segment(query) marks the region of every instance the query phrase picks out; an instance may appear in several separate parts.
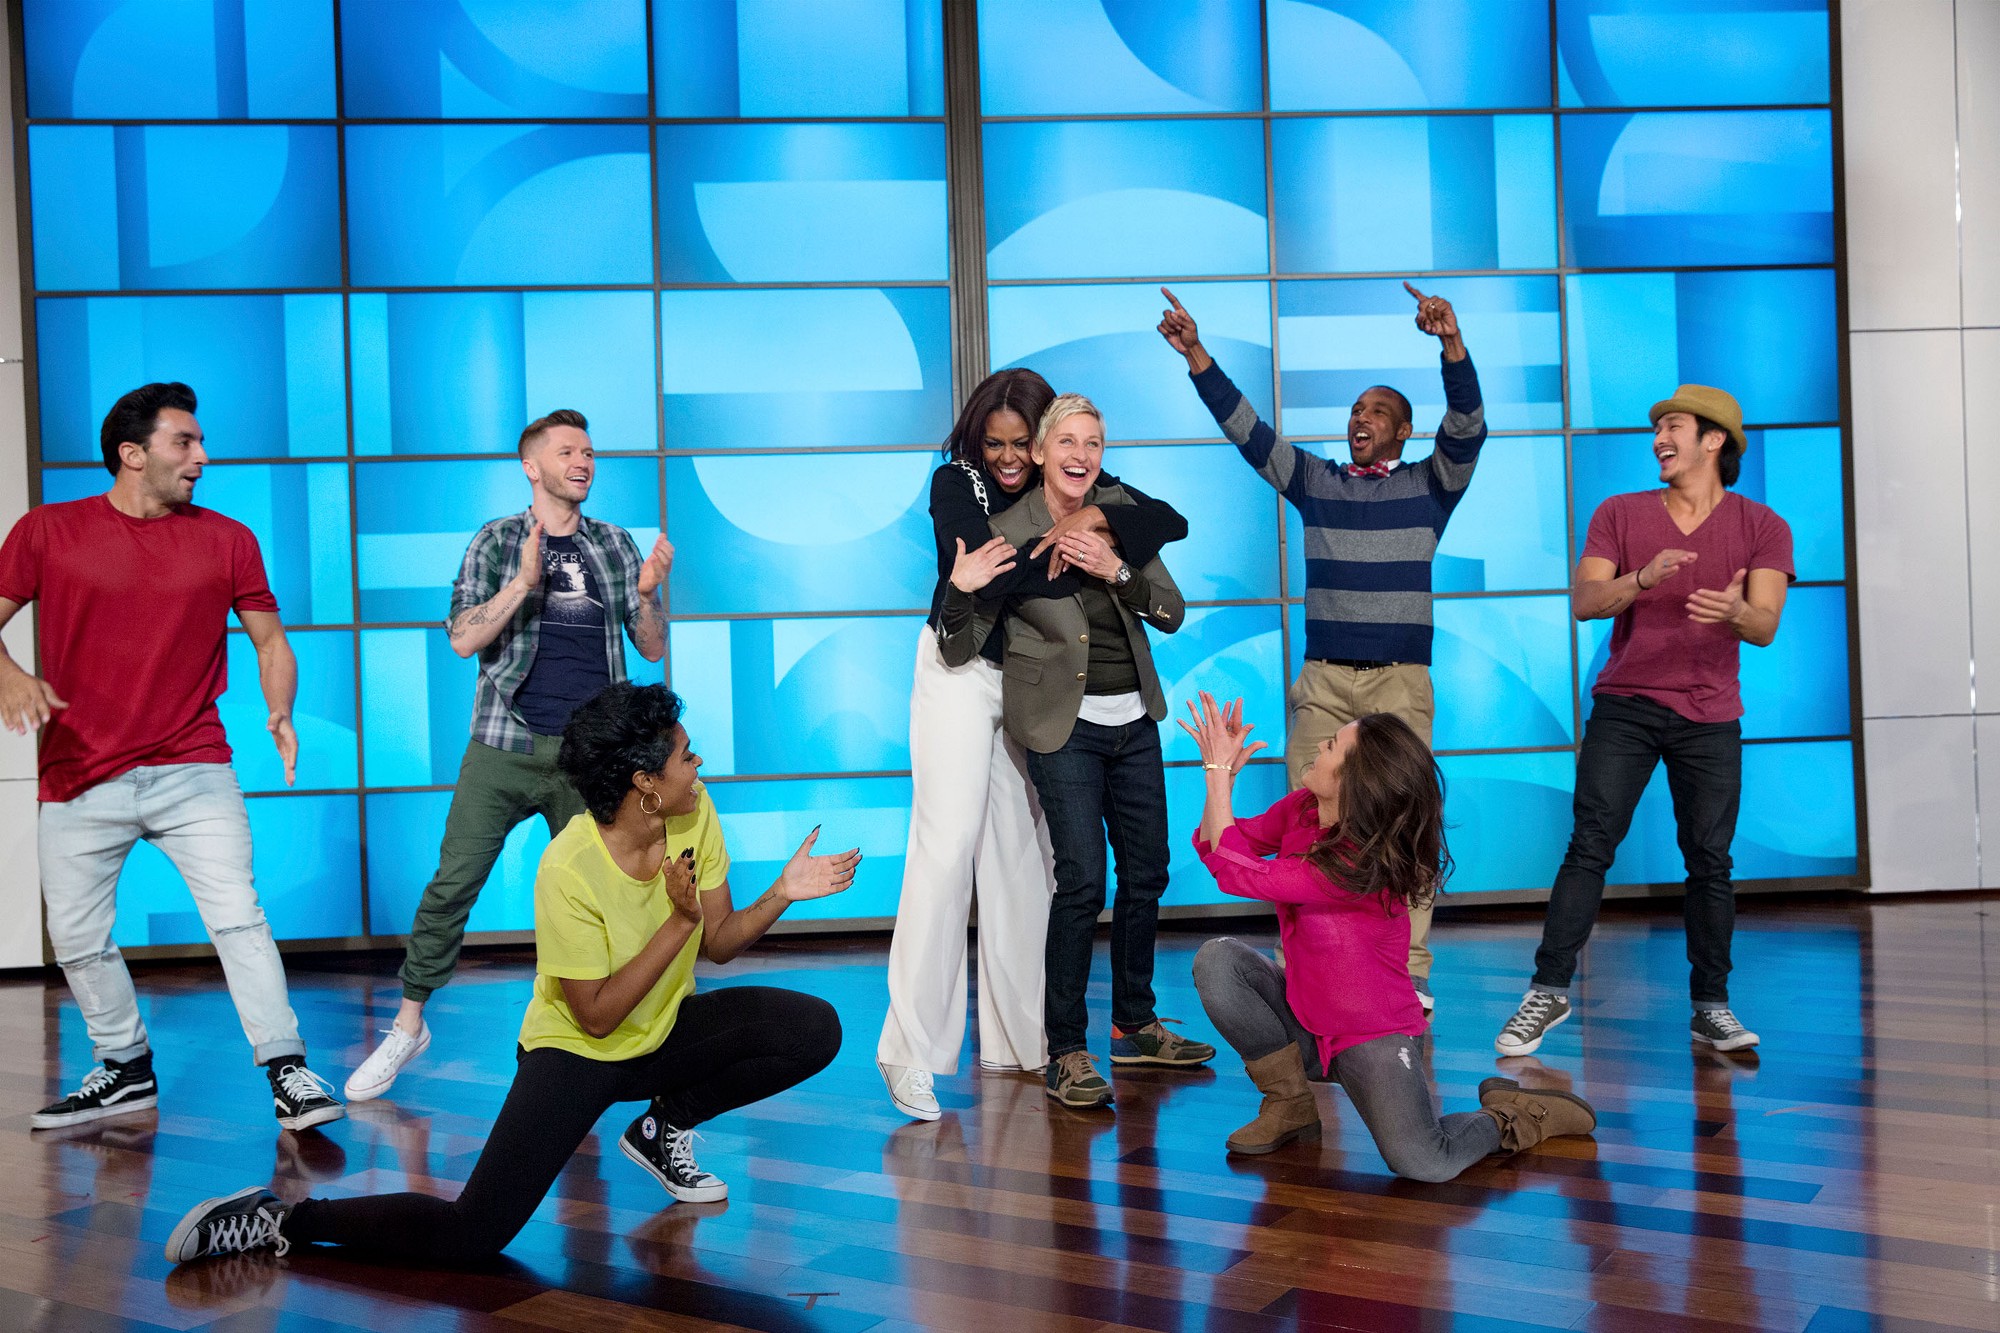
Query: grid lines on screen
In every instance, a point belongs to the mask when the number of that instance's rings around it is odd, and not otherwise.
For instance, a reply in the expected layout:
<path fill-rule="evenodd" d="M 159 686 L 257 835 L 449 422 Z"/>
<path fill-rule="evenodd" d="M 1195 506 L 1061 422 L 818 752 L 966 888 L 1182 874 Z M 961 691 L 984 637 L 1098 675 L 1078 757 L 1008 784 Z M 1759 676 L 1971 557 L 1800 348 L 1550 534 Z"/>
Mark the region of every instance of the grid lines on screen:
<path fill-rule="evenodd" d="M 907 826 L 910 667 L 934 573 L 925 484 L 952 416 L 953 294 L 983 323 L 992 368 L 1026 363 L 1105 406 L 1115 472 L 1183 509 L 1193 534 L 1167 558 L 1190 597 L 1189 627 L 1155 645 L 1167 687 L 1235 689 L 1274 736 L 1302 644 L 1297 521 L 1222 439 L 1153 327 L 1160 280 L 1176 286 L 1236 383 L 1294 441 L 1337 451 L 1355 384 L 1384 378 L 1410 393 L 1423 431 L 1439 414 L 1433 355 L 1409 326 L 1402 277 L 1455 300 L 1484 384 L 1493 439 L 1437 558 L 1439 744 L 1459 825 L 1460 890 L 1545 886 L 1568 830 L 1568 769 L 1603 637 L 1569 622 L 1561 597 L 1588 512 L 1605 494 L 1647 486 L 1644 406 L 1686 378 L 1732 386 L 1756 427 L 1741 489 L 1780 508 L 1798 533 L 1802 576 L 1777 649 L 1746 654 L 1747 774 L 1793 814 L 1738 839 L 1745 879 L 1847 874 L 1855 863 L 1851 702 L 1824 4 L 1683 4 L 1224 0 L 1174 7 L 1064 0 L 983 0 L 978 17 L 981 124 L 947 127 L 944 13 L 936 0 L 596 0 L 565 6 L 559 42 L 547 6 L 486 0 L 307 0 L 285 5 L 23 2 L 36 437 L 44 502 L 102 491 L 94 429 L 112 397 L 152 378 L 192 382 L 214 459 L 201 500 L 256 530 L 301 663 L 301 781 L 284 792 L 240 633 L 223 710 L 251 802 L 264 898 L 281 939 L 401 934 L 432 867 L 471 708 L 473 665 L 451 653 L 441 626 L 448 586 L 472 531 L 527 501 L 512 442 L 525 420 L 562 405 L 586 411 L 601 461 L 588 513 L 676 544 L 667 657 L 745 876 L 756 878 L 822 819 L 869 852 L 862 884 L 820 912 L 870 920 L 893 914 Z M 121 945 L 198 939 L 169 869 L 141 853 L 121 894 Z M 528 929 L 540 825 L 517 829 L 471 924 L 475 931 Z M 986 275 L 952 274 L 949 162 L 982 158 Z M 1650 793 L 1614 880 L 1678 879 L 1662 792 Z M 1684 80 L 1650 53 L 1698 28 L 1717 77 Z M 1200 806 L 1184 735 L 1167 724 L 1176 828 Z M 1214 901 L 1212 884 L 1181 856 L 1169 903 Z"/>

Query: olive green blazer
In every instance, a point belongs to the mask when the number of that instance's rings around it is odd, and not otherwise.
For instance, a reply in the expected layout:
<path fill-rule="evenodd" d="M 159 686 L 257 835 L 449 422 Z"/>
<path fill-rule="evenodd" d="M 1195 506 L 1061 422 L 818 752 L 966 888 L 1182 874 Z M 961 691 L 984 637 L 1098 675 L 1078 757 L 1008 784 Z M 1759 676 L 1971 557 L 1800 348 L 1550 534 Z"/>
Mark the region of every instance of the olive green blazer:
<path fill-rule="evenodd" d="M 1062 598 L 1022 597 L 1006 602 L 1003 678 L 1003 721 L 1010 736 L 1027 749 L 1042 753 L 1056 752 L 1069 740 L 1084 698 L 1088 663 L 1088 621 L 1080 595 Z M 1121 597 L 1114 595 L 1130 643 L 1148 716 L 1157 722 L 1167 716 L 1167 705 L 1143 626 L 1150 625 L 1164 633 L 1177 632 L 1185 618 L 1185 600 L 1162 561 L 1156 558 L 1139 572 L 1151 588 L 1150 604 L 1137 616 Z M 1038 488 L 989 521 L 991 530 L 1025 552 L 1053 525 L 1043 492 Z M 970 625 L 940 639 L 940 650 L 947 665 L 960 666 L 975 656 L 992 628 L 997 605 L 982 602 Z M 1133 503 L 1119 487 L 1095 489 L 1086 502 L 1096 504 Z"/>

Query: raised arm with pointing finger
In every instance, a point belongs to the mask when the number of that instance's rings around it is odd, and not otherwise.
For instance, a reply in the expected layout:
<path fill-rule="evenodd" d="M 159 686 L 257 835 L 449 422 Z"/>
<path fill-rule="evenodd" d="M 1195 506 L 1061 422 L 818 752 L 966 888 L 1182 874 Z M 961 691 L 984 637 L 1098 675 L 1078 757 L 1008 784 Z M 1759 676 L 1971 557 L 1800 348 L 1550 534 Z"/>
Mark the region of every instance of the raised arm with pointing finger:
<path fill-rule="evenodd" d="M 1429 456 L 1406 466 L 1401 457 L 1412 432 L 1411 406 L 1405 395 L 1384 384 L 1363 389 L 1351 408 L 1347 429 L 1348 463 L 1336 463 L 1286 441 L 1264 420 L 1203 347 L 1195 320 L 1170 290 L 1157 331 L 1187 362 L 1195 387 L 1226 435 L 1248 462 L 1298 510 L 1305 529 L 1307 660 L 1293 692 L 1286 758 L 1294 784 L 1321 744 L 1360 714 L 1386 711 L 1402 718 L 1429 745 L 1434 707 L 1428 666 L 1432 656 L 1432 563 L 1443 529 L 1469 484 L 1486 434 L 1478 380 L 1450 302 L 1404 283 L 1416 305 L 1415 326 L 1439 341 L 1446 412 Z M 1411 974 L 1428 1002 L 1427 905 L 1412 911 Z"/>

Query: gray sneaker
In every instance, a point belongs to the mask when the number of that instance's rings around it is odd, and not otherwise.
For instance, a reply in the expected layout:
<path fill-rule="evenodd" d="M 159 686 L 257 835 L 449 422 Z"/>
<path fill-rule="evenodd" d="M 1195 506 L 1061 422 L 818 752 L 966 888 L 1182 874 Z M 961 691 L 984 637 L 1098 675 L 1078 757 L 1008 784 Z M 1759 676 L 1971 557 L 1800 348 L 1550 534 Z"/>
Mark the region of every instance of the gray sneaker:
<path fill-rule="evenodd" d="M 1544 991 L 1532 989 L 1525 994 L 1515 1014 L 1504 1026 L 1494 1043 L 1496 1051 L 1502 1056 L 1517 1056 L 1530 1054 L 1537 1050 L 1549 1029 L 1565 1021 L 1571 1015 L 1571 1004 L 1567 998 Z"/>
<path fill-rule="evenodd" d="M 1760 1042 L 1759 1035 L 1743 1026 L 1728 1008 L 1696 1011 L 1691 1020 L 1690 1029 L 1692 1041 L 1705 1044 L 1719 1051 L 1731 1051 L 1757 1046 Z"/>
<path fill-rule="evenodd" d="M 1087 1051 L 1077 1050 L 1053 1059 L 1047 1067 L 1045 1078 L 1047 1096 L 1066 1106 L 1085 1109 L 1111 1105 L 1114 1099 L 1111 1086 L 1100 1074 Z"/>

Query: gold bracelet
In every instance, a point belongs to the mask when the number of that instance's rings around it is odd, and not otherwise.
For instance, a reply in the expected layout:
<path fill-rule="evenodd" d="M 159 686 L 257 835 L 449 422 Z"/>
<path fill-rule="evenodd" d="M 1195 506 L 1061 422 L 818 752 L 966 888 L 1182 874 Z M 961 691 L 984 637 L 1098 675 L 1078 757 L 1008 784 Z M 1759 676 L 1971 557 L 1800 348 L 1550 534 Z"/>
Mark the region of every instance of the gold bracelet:
<path fill-rule="evenodd" d="M 1217 770 L 1232 771 L 1230 765 L 1225 763 L 1214 763 L 1204 762 L 1202 768 L 1206 771 Z"/>

